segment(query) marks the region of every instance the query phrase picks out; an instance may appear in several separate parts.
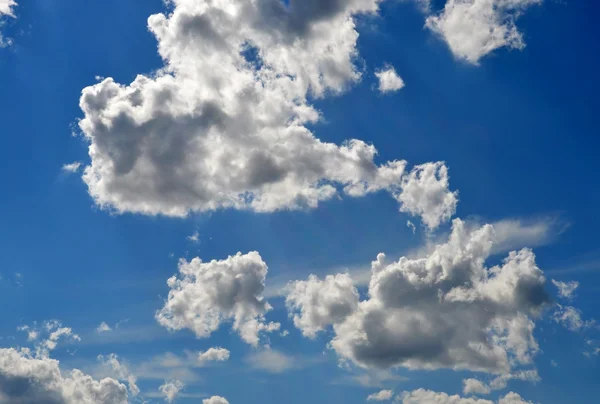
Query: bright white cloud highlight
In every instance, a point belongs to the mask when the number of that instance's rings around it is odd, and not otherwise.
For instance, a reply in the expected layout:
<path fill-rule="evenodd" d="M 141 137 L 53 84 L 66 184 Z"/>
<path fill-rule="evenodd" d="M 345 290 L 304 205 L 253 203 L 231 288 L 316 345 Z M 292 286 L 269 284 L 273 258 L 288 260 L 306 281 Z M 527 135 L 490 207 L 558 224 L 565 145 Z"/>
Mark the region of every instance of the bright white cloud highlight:
<path fill-rule="evenodd" d="M 106 322 L 102 322 L 96 329 L 97 332 L 99 333 L 108 332 L 112 331 L 112 329 Z"/>
<path fill-rule="evenodd" d="M 135 212 L 152 215 L 184 216 L 193 211 L 210 211 L 221 208 L 248 209 L 259 212 L 313 208 L 341 193 L 355 198 L 385 189 L 403 204 L 402 184 L 406 163 L 400 160 L 378 165 L 374 162 L 377 151 L 373 146 L 359 140 L 351 140 L 341 145 L 323 143 L 304 126 L 319 119 L 319 113 L 308 101 L 309 97 L 321 97 L 342 92 L 350 84 L 360 79 L 361 74 L 354 64 L 357 36 L 353 15 L 377 13 L 379 0 L 357 0 L 326 2 L 291 1 L 288 7 L 279 0 L 254 1 L 248 0 L 175 0 L 173 13 L 152 15 L 148 21 L 149 29 L 156 36 L 165 67 L 152 77 L 138 76 L 130 85 L 121 85 L 109 78 L 83 90 L 80 103 L 84 116 L 79 125 L 90 145 L 91 166 L 86 167 L 83 178 L 97 204 L 117 212 Z M 441 207 L 425 201 L 403 208 L 407 212 L 427 215 L 428 225 L 439 222 L 439 213 L 445 218 L 453 202 L 436 194 Z"/>
<path fill-rule="evenodd" d="M 140 389 L 137 385 L 137 380 L 136 376 L 131 373 L 126 365 L 122 362 L 121 362 L 116 354 L 111 354 L 107 356 L 99 355 L 98 357 L 98 361 L 113 374 L 114 374 L 116 379 L 120 381 L 128 381 L 129 392 L 135 397 L 140 393 Z"/>
<path fill-rule="evenodd" d="M 494 229 L 490 224 L 475 230 L 469 229 L 462 220 L 456 219 L 448 242 L 439 245 L 425 258 L 415 259 L 401 258 L 398 262 L 386 263 L 384 254 L 380 254 L 373 264 L 367 299 L 359 302 L 357 308 L 349 315 L 334 317 L 325 309 L 317 321 L 295 321 L 301 326 L 314 333 L 322 329 L 327 321 L 333 325 L 335 336 L 330 344 L 343 361 L 348 361 L 365 368 L 386 368 L 400 366 L 425 369 L 443 368 L 466 369 L 508 374 L 514 365 L 530 364 L 539 347 L 533 336 L 534 322 L 548 298 L 544 292 L 545 278 L 535 262 L 535 255 L 528 249 L 510 253 L 501 265 L 489 268 L 484 265 L 494 244 Z M 326 282 L 316 282 L 312 277 L 300 288 L 293 289 L 290 295 L 292 314 L 302 320 L 317 307 L 326 308 L 326 293 L 317 293 L 312 289 L 329 287 Z M 351 296 L 355 287 L 347 281 L 340 296 Z M 298 296 L 302 290 L 306 290 L 305 296 Z"/>
<path fill-rule="evenodd" d="M 405 392 L 398 396 L 398 403 L 403 404 L 532 404 L 531 402 L 523 400 L 520 395 L 513 392 L 511 392 L 498 400 L 497 403 L 489 400 L 474 398 L 464 398 L 457 395 L 449 395 L 446 393 L 441 393 L 423 389 L 419 389 L 411 392 Z"/>
<path fill-rule="evenodd" d="M 33 357 L 28 350 L 0 349 L 0 402 L 15 403 L 92 404 L 128 404 L 127 388 L 116 380 L 108 378 L 98 381 L 78 370 L 62 373 L 58 361 L 45 357 Z"/>
<path fill-rule="evenodd" d="M 541 4 L 542 0 L 447 0 L 443 11 L 438 15 L 427 17 L 426 26 L 445 40 L 455 56 L 477 66 L 481 58 L 497 49 L 503 47 L 522 50 L 525 46 L 523 36 L 516 27 L 515 20 L 529 7 L 536 4 Z"/>
<path fill-rule="evenodd" d="M 68 164 L 64 164 L 62 167 L 62 171 L 66 173 L 77 173 L 79 170 L 82 164 L 81 162 L 75 162 Z"/>
<path fill-rule="evenodd" d="M 179 276 L 174 276 L 167 281 L 170 291 L 164 307 L 155 316 L 160 324 L 171 330 L 191 329 L 199 338 L 205 338 L 218 329 L 223 322 L 233 321 L 233 330 L 238 332 L 244 341 L 254 346 L 258 345 L 261 333 L 277 331 L 280 327 L 279 323 L 266 323 L 264 316 L 272 308 L 262 296 L 268 267 L 256 251 L 244 255 L 240 253 L 220 261 L 215 260 L 204 263 L 198 257 L 189 262 L 182 259 L 179 263 Z"/>
<path fill-rule="evenodd" d="M 379 92 L 384 93 L 388 93 L 397 91 L 405 87 L 405 84 L 403 80 L 397 73 L 393 66 L 387 65 L 382 69 L 375 72 L 375 76 L 376 76 L 379 82 L 378 88 Z"/>

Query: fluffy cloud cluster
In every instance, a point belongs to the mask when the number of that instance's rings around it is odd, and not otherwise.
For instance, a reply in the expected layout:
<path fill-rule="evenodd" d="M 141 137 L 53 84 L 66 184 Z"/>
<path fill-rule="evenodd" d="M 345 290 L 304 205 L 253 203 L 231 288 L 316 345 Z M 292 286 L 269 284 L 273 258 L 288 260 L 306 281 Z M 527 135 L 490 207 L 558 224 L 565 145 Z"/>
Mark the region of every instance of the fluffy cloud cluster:
<path fill-rule="evenodd" d="M 343 361 L 349 361 L 362 367 L 386 368 L 399 366 L 428 369 L 439 368 L 467 369 L 502 374 L 510 373 L 513 366 L 530 364 L 539 347 L 533 336 L 534 322 L 548 298 L 544 290 L 545 278 L 535 262 L 535 255 L 528 249 L 510 253 L 501 265 L 489 268 L 484 265 L 494 244 L 494 229 L 490 224 L 473 230 L 457 218 L 447 242 L 439 245 L 425 258 L 415 259 L 402 258 L 397 262 L 387 264 L 382 253 L 373 264 L 367 299 L 357 303 L 354 286 L 342 276 L 342 283 L 331 277 L 322 282 L 312 276 L 308 281 L 294 283 L 286 298 L 297 327 L 310 336 L 332 323 L 335 335 L 330 344 Z M 334 287 L 346 289 L 329 293 L 318 289 L 328 290 Z"/>
<path fill-rule="evenodd" d="M 220 261 L 215 260 L 204 263 L 198 257 L 189 262 L 181 260 L 179 264 L 180 277 L 174 276 L 168 280 L 168 285 L 171 289 L 164 307 L 156 315 L 158 323 L 172 330 L 191 329 L 199 338 L 206 338 L 226 321 L 232 321 L 234 330 L 238 331 L 244 341 L 255 346 L 259 344 L 260 333 L 276 331 L 280 328 L 280 323 L 266 323 L 264 316 L 272 307 L 262 297 L 268 267 L 256 251 L 244 255 L 240 253 Z"/>
<path fill-rule="evenodd" d="M 127 381 L 128 383 L 129 390 L 132 396 L 136 396 L 140 393 L 140 389 L 137 385 L 137 379 L 135 375 L 129 371 L 128 367 L 123 363 L 121 362 L 116 354 L 111 354 L 107 356 L 99 355 L 98 359 L 102 365 L 110 370 L 115 376 L 117 380 L 123 381 Z"/>
<path fill-rule="evenodd" d="M 172 403 L 176 398 L 180 392 L 184 387 L 183 382 L 176 380 L 172 381 L 165 381 L 165 383 L 158 388 L 162 395 L 164 395 L 165 399 L 168 403 Z"/>
<path fill-rule="evenodd" d="M 457 395 L 449 395 L 446 393 L 442 393 L 421 389 L 410 392 L 405 392 L 398 396 L 398 402 L 402 404 L 533 404 L 530 402 L 524 400 L 518 393 L 511 392 L 498 400 L 497 403 L 489 400 L 473 398 L 464 398 Z"/>
<path fill-rule="evenodd" d="M 426 26 L 441 36 L 446 42 L 455 56 L 473 64 L 478 64 L 480 59 L 496 49 L 504 47 L 515 49 L 523 49 L 525 45 L 522 35 L 515 25 L 515 19 L 527 8 L 536 4 L 541 4 L 543 0 L 448 0 L 441 14 L 427 17 Z"/>
<path fill-rule="evenodd" d="M 42 327 L 38 329 L 34 326 L 28 326 L 26 325 L 18 327 L 19 332 L 20 331 L 26 332 L 28 336 L 28 341 L 35 342 L 35 349 L 36 357 L 48 357 L 51 351 L 56 350 L 59 340 L 64 339 L 70 340 L 76 342 L 81 340 L 80 335 L 75 334 L 70 327 L 64 327 L 60 321 L 56 320 L 50 320 L 44 322 Z"/>
<path fill-rule="evenodd" d="M 583 320 L 580 310 L 572 306 L 564 306 L 557 303 L 557 308 L 553 314 L 552 318 L 555 322 L 560 324 L 571 331 L 576 332 L 589 327 L 593 326 L 596 322 L 593 320 Z"/>
<path fill-rule="evenodd" d="M 385 93 L 394 92 L 399 90 L 406 86 L 401 77 L 399 76 L 393 66 L 388 65 L 384 68 L 375 72 L 375 76 L 376 76 L 379 82 L 378 89 L 381 93 Z"/>
<path fill-rule="evenodd" d="M 222 348 L 211 348 L 206 351 L 198 353 L 198 361 L 202 364 L 209 362 L 220 362 L 227 361 L 230 357 L 230 351 L 226 349 Z"/>
<path fill-rule="evenodd" d="M 482 395 L 489 394 L 494 390 L 500 390 L 506 388 L 508 381 L 513 380 L 520 380 L 524 381 L 537 382 L 541 380 L 536 370 L 527 370 L 525 371 L 520 371 L 509 374 L 503 374 L 496 377 L 488 383 L 485 383 L 477 379 L 471 378 L 463 380 L 463 392 L 466 394 L 478 394 Z"/>
<path fill-rule="evenodd" d="M 0 349 L 0 402 L 15 403 L 82 404 L 127 404 L 127 390 L 124 385 L 115 380 L 108 378 L 98 381 L 78 370 L 74 370 L 64 374 L 60 370 L 58 361 L 45 357 L 33 357 L 28 350 Z"/>
<path fill-rule="evenodd" d="M 406 163 L 398 160 L 379 165 L 375 163 L 376 148 L 358 139 L 337 145 L 320 141 L 304 126 L 319 119 L 318 113 L 308 99 L 342 92 L 348 85 L 360 79 L 362 73 L 355 67 L 357 34 L 353 16 L 377 12 L 379 0 L 309 1 L 291 0 L 288 5 L 278 0 L 253 1 L 249 0 L 173 0 L 174 10 L 170 15 L 156 14 L 148 19 L 149 28 L 156 37 L 166 66 L 151 77 L 139 75 L 130 85 L 121 85 L 109 78 L 83 90 L 80 105 L 84 115 L 79 126 L 90 144 L 91 165 L 86 167 L 83 177 L 96 204 L 116 211 L 183 216 L 192 211 L 207 211 L 223 208 L 249 209 L 260 212 L 310 208 L 341 193 L 355 197 L 387 189 L 401 204 L 412 197 L 402 197 Z M 436 206 L 421 201 L 418 206 L 405 206 L 404 210 L 416 214 L 427 213 L 429 222 L 437 222 L 424 207 L 446 215 L 452 205 Z M 436 199 L 443 205 L 452 196 Z"/>
<path fill-rule="evenodd" d="M 367 401 L 386 401 L 391 400 L 393 396 L 393 392 L 390 390 L 381 390 L 381 391 L 371 394 L 367 397 Z"/>

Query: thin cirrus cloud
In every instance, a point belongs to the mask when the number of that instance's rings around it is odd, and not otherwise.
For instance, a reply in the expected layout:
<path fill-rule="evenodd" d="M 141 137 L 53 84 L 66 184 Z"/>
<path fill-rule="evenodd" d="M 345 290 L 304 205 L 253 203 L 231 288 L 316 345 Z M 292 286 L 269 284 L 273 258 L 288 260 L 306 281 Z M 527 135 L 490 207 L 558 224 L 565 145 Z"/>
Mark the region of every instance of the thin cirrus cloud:
<path fill-rule="evenodd" d="M 357 0 L 329 3 L 312 2 L 307 5 L 292 1 L 288 8 L 278 0 L 255 2 L 249 0 L 216 2 L 177 0 L 172 15 L 155 14 L 149 18 L 149 28 L 156 37 L 165 68 L 153 77 L 139 76 L 130 85 L 122 85 L 109 78 L 83 90 L 80 103 L 84 116 L 79 125 L 90 146 L 91 164 L 85 168 L 83 178 L 97 204 L 114 211 L 183 217 L 192 212 L 212 211 L 221 208 L 245 209 L 262 212 L 313 208 L 341 193 L 355 198 L 386 189 L 399 202 L 402 211 L 423 217 L 427 227 L 434 228 L 454 214 L 457 194 L 444 187 L 447 182 L 447 168 L 440 163 L 419 166 L 407 171 L 405 161 L 397 159 L 378 166 L 374 160 L 378 150 L 361 140 L 350 140 L 342 145 L 321 142 L 304 125 L 320 120 L 320 115 L 307 99 L 339 94 L 362 77 L 354 63 L 358 34 L 352 17 L 358 15 L 376 15 L 378 0 Z M 256 50 L 259 60 L 248 60 L 244 50 Z M 420 194 L 433 196 L 425 201 Z"/>

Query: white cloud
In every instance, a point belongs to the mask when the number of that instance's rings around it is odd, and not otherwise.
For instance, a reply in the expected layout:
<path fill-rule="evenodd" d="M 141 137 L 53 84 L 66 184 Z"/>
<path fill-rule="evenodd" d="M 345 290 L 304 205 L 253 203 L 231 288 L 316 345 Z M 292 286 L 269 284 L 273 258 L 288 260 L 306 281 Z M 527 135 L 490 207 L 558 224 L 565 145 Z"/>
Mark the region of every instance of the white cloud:
<path fill-rule="evenodd" d="M 482 58 L 496 49 L 504 47 L 522 50 L 525 46 L 523 37 L 515 25 L 515 20 L 529 7 L 536 4 L 541 4 L 542 0 L 447 0 L 443 10 L 439 15 L 427 17 L 426 26 L 444 39 L 455 56 L 468 62 L 477 65 Z"/>
<path fill-rule="evenodd" d="M 262 350 L 254 352 L 245 358 L 247 364 L 253 369 L 264 371 L 270 373 L 279 374 L 294 368 L 297 364 L 295 359 L 279 351 L 269 348 L 267 348 Z"/>
<path fill-rule="evenodd" d="M 99 333 L 108 332 L 112 331 L 112 329 L 106 322 L 102 322 L 96 329 L 97 332 Z"/>
<path fill-rule="evenodd" d="M 339 319 L 331 319 L 335 335 L 330 344 L 343 361 L 349 361 L 362 367 L 382 369 L 399 366 L 427 369 L 442 368 L 465 369 L 509 374 L 512 366 L 530 364 L 539 347 L 533 336 L 534 322 L 548 298 L 544 291 L 545 278 L 535 262 L 535 255 L 528 249 L 510 253 L 501 265 L 490 268 L 484 266 L 495 241 L 493 226 L 487 225 L 475 230 L 469 229 L 462 220 L 456 219 L 448 241 L 437 246 L 427 257 L 418 259 L 401 258 L 398 262 L 386 264 L 384 254 L 380 254 L 372 265 L 372 275 L 368 291 L 368 299 L 361 301 L 354 312 Z M 293 297 L 293 313 L 310 311 L 313 307 L 327 307 L 319 301 L 325 295 L 311 291 L 303 298 Z M 326 287 L 323 283 L 315 283 L 308 280 L 315 287 Z M 324 328 L 321 320 L 318 327 Z"/>
<path fill-rule="evenodd" d="M 159 390 L 163 395 L 168 403 L 172 403 L 177 397 L 180 392 L 184 386 L 182 382 L 177 380 L 171 381 L 165 381 L 165 383 L 159 387 Z"/>
<path fill-rule="evenodd" d="M 415 234 L 416 232 L 416 227 L 409 219 L 407 222 L 407 226 L 410 230 L 411 228 L 412 233 Z"/>
<path fill-rule="evenodd" d="M 45 357 L 33 357 L 28 350 L 0 349 L 0 402 L 21 403 L 83 404 L 128 404 L 127 388 L 115 380 L 108 378 L 98 381 L 78 370 L 62 373 L 58 361 Z"/>
<path fill-rule="evenodd" d="M 15 16 L 14 12 L 14 8 L 18 4 L 13 0 L 0 0 L 0 19 L 5 16 L 8 16 L 14 18 Z M 0 48 L 7 46 L 11 44 L 11 40 L 4 38 L 0 30 Z M 0 20 L 0 28 L 2 28 L 1 22 Z"/>
<path fill-rule="evenodd" d="M 529 219 L 504 219 L 493 223 L 496 236 L 493 253 L 501 253 L 511 251 L 525 245 L 531 248 L 549 244 L 568 227 L 568 223 L 566 223 L 557 217 L 549 216 Z"/>
<path fill-rule="evenodd" d="M 180 277 L 174 276 L 167 281 L 171 290 L 163 308 L 155 316 L 160 324 L 171 330 L 191 329 L 199 338 L 205 338 L 218 329 L 223 322 L 232 321 L 234 330 L 238 331 L 243 340 L 254 346 L 258 345 L 261 333 L 279 331 L 280 323 L 266 323 L 264 316 L 272 308 L 262 297 L 268 267 L 256 251 L 244 255 L 240 253 L 220 261 L 215 260 L 204 263 L 198 257 L 189 262 L 180 259 L 179 266 Z"/>
<path fill-rule="evenodd" d="M 440 223 L 450 219 L 454 215 L 458 201 L 458 192 L 449 192 L 449 179 L 447 167 L 443 163 L 439 162 L 437 163 L 428 163 L 415 167 L 408 175 L 403 178 L 402 185 L 402 191 L 396 198 L 401 202 L 401 211 L 421 217 L 425 225 L 430 229 L 434 229 L 438 227 Z"/>
<path fill-rule="evenodd" d="M 229 404 L 228 400 L 225 399 L 225 398 L 218 396 L 213 396 L 213 397 L 206 399 L 205 399 L 201 402 L 204 404 Z"/>
<path fill-rule="evenodd" d="M 405 404 L 496 404 L 489 400 L 474 398 L 464 398 L 457 395 L 449 395 L 446 393 L 441 393 L 423 389 L 419 389 L 411 392 L 405 392 L 398 396 L 398 403 Z M 500 398 L 497 404 L 532 404 L 531 402 L 525 401 L 517 393 L 511 392 Z"/>
<path fill-rule="evenodd" d="M 394 67 L 390 65 L 386 65 L 384 68 L 375 72 L 375 75 L 379 81 L 378 90 L 382 93 L 388 93 L 397 91 L 405 87 L 405 84 L 403 80 L 397 73 Z"/>
<path fill-rule="evenodd" d="M 357 290 L 354 286 L 351 277 L 347 274 L 328 275 L 322 282 L 318 277 L 311 275 L 307 281 L 298 281 L 289 284 L 287 289 L 286 304 L 291 315 L 295 326 L 302 331 L 303 335 L 310 338 L 315 338 L 317 333 L 323 330 L 331 324 L 339 323 L 356 310 L 358 306 L 359 295 Z"/>
<path fill-rule="evenodd" d="M 75 162 L 68 164 L 64 164 L 62 167 L 62 171 L 64 171 L 66 173 L 77 173 L 79 170 L 82 164 L 81 162 Z"/>
<path fill-rule="evenodd" d="M 211 348 L 206 351 L 198 353 L 198 361 L 201 363 L 212 362 L 216 361 L 220 362 L 227 361 L 230 357 L 230 351 L 226 349 L 222 348 Z"/>
<path fill-rule="evenodd" d="M 113 353 L 106 357 L 102 355 L 98 355 L 98 361 L 113 374 L 116 379 L 120 381 L 127 381 L 128 383 L 129 390 L 132 396 L 136 396 L 140 393 L 140 389 L 137 385 L 137 380 L 136 376 L 129 371 L 128 366 L 124 363 L 120 361 L 117 355 Z"/>
<path fill-rule="evenodd" d="M 392 390 L 382 390 L 378 392 L 371 394 L 367 397 L 367 401 L 388 401 L 392 399 L 393 395 L 393 394 Z"/>
<path fill-rule="evenodd" d="M 80 336 L 74 333 L 70 327 L 63 327 L 60 321 L 56 320 L 50 320 L 44 322 L 41 329 L 38 329 L 33 326 L 27 326 L 27 325 L 18 327 L 17 330 L 27 332 L 29 341 L 37 341 L 35 344 L 35 355 L 39 358 L 48 358 L 51 352 L 57 348 L 59 340 L 66 339 L 76 342 L 82 341 L 81 340 Z M 44 334 L 45 338 L 39 338 Z"/>
<path fill-rule="evenodd" d="M 584 321 L 581 317 L 581 311 L 575 307 L 569 306 L 563 306 L 557 303 L 557 308 L 554 313 L 552 317 L 554 321 L 562 325 L 571 331 L 576 332 L 594 325 L 596 321 L 592 320 Z"/>
<path fill-rule="evenodd" d="M 576 281 L 571 281 L 567 283 L 561 281 L 557 281 L 553 279 L 552 282 L 558 289 L 560 298 L 564 298 L 569 300 L 573 298 L 575 290 L 579 287 L 579 283 Z"/>
<path fill-rule="evenodd" d="M 516 380 L 527 381 L 535 383 L 541 380 L 536 369 L 531 369 L 529 370 L 523 370 L 508 374 L 503 374 L 496 377 L 488 383 L 485 383 L 477 379 L 471 378 L 463 380 L 463 390 L 464 394 L 478 394 L 483 395 L 488 394 L 492 391 L 499 390 L 506 388 L 509 381 L 512 380 Z"/>
<path fill-rule="evenodd" d="M 287 7 L 279 0 L 252 1 L 248 0 L 175 0 L 172 15 L 157 14 L 149 17 L 149 27 L 156 37 L 166 66 L 151 77 L 139 76 L 129 85 L 119 85 L 109 78 L 83 90 L 80 105 L 85 115 L 79 125 L 90 144 L 91 165 L 86 167 L 83 178 L 97 204 L 117 212 L 135 212 L 153 215 L 184 216 L 193 211 L 210 211 L 221 208 L 247 209 L 260 212 L 313 208 L 341 193 L 356 197 L 386 189 L 398 199 L 406 164 L 401 160 L 375 165 L 376 148 L 354 139 L 340 145 L 320 141 L 304 126 L 319 119 L 319 114 L 307 99 L 342 92 L 348 85 L 360 79 L 360 72 L 354 65 L 357 36 L 353 15 L 377 12 L 379 0 L 357 0 L 326 2 L 292 2 Z M 428 203 L 430 209 L 445 211 Z"/>

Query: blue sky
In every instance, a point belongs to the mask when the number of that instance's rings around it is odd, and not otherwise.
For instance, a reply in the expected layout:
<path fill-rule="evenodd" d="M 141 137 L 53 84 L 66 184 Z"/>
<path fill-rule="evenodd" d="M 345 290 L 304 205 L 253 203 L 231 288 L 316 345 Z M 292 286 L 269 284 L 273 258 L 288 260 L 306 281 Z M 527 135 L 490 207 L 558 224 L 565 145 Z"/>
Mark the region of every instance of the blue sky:
<path fill-rule="evenodd" d="M 517 0 L 517 8 L 502 8 L 496 0 L 499 27 L 509 27 L 513 18 L 526 46 L 518 50 L 503 42 L 490 52 L 460 43 L 476 35 L 473 21 L 461 21 L 442 32 L 425 26 L 427 18 L 450 19 L 452 1 L 432 1 L 428 9 L 415 2 L 357 0 L 335 3 L 335 14 L 318 5 L 305 12 L 286 3 L 292 28 L 282 28 L 262 13 L 239 18 L 269 69 L 302 88 L 291 87 L 281 96 L 272 76 L 257 76 L 267 90 L 257 91 L 256 111 L 235 84 L 205 93 L 220 71 L 264 74 L 257 65 L 229 70 L 230 58 L 202 32 L 164 34 L 164 61 L 157 52 L 157 39 L 148 29 L 148 16 L 159 13 L 202 14 L 186 0 L 167 7 L 159 0 L 133 1 L 20 0 L 0 26 L 5 46 L 0 48 L 0 106 L 4 145 L 0 150 L 3 195 L 0 212 L 0 305 L 5 308 L 0 328 L 0 350 L 41 347 L 53 331 L 70 328 L 55 349 L 17 358 L 41 366 L 55 358 L 64 375 L 77 368 L 99 380 L 107 376 L 129 387 L 128 402 L 165 402 L 159 387 L 179 381 L 184 385 L 174 402 L 221 404 L 210 397 L 222 396 L 232 403 L 361 403 L 380 390 L 392 390 L 392 401 L 407 403 L 444 403 L 442 393 L 496 402 L 513 391 L 524 401 L 548 404 L 568 402 L 594 403 L 599 394 L 599 330 L 600 251 L 595 230 L 600 226 L 597 152 L 600 148 L 597 94 L 600 90 L 597 14 L 600 9 L 594 2 Z M 462 359 L 443 366 L 408 355 L 381 367 L 343 349 L 351 346 L 343 332 L 363 308 L 336 319 L 325 302 L 314 300 L 330 317 L 312 340 L 289 317 L 310 311 L 306 301 L 290 311 L 285 305 L 302 300 L 281 289 L 289 282 L 350 271 L 362 306 L 376 292 L 368 293 L 371 261 L 385 251 L 388 265 L 404 255 L 414 259 L 429 256 L 451 234 L 451 218 L 459 218 L 474 229 L 489 222 L 496 230 L 495 246 L 486 257 L 486 269 L 500 264 L 510 251 L 533 247 L 536 264 L 545 276 L 546 302 L 535 310 L 518 306 L 535 323 L 529 361 L 512 357 L 508 370 L 474 369 L 473 363 Z M 200 336 L 182 318 L 160 321 L 159 311 L 170 304 L 168 278 L 178 273 L 178 259 L 224 260 L 238 252 L 258 251 L 269 271 L 258 293 L 273 307 L 250 318 L 279 325 L 279 331 L 259 333 L 258 344 L 247 343 L 227 317 L 208 335 Z M 178 90 L 155 103 L 150 129 L 114 115 L 107 130 L 92 118 L 119 109 L 125 101 L 80 100 L 82 90 L 110 88 L 103 77 L 128 86 L 142 73 L 159 85 L 162 74 L 173 78 Z M 323 155 L 333 162 L 313 184 L 285 182 L 261 160 L 258 168 L 246 157 L 255 146 L 278 158 L 284 149 L 285 178 L 314 178 L 299 165 L 325 142 L 341 146 L 347 139 L 359 139 L 379 152 L 355 164 L 339 146 Z M 188 143 L 184 161 L 163 152 L 189 135 L 198 142 L 210 136 L 213 125 L 225 141 L 199 150 L 196 159 L 215 160 L 216 172 L 195 171 L 194 143 Z M 217 117 L 190 119 L 183 110 L 204 97 L 212 97 L 234 122 L 222 130 Z M 449 184 L 425 184 L 407 185 L 415 166 L 443 161 L 449 172 Z M 304 199 L 279 202 L 286 192 L 312 192 L 324 183 L 332 183 L 338 194 L 311 205 Z M 0 365 L 0 403 L 41 402 L 2 391 L 16 376 L 36 380 L 39 374 L 15 374 Z M 398 183 L 388 183 L 380 169 L 373 178 L 361 171 L 365 164 L 379 169 L 394 159 L 409 161 Z M 391 66 L 406 86 L 396 91 L 380 92 L 375 72 Z M 130 138 L 150 168 L 106 169 L 99 161 L 128 164 Z M 488 393 L 464 391 L 463 379 L 475 378 L 488 385 L 504 374 L 508 385 Z M 296 131 L 276 141 L 252 127 L 263 124 L 245 115 L 273 119 L 276 137 L 297 123 Z M 319 112 L 321 119 L 301 121 L 300 112 L 276 109 L 288 101 Z M 221 152 L 240 156 L 243 168 L 236 176 L 214 156 Z M 229 351 L 228 360 L 200 362 L 197 355 L 217 346 Z M 285 61 L 275 52 L 293 46 L 276 35 L 303 39 Z M 188 187 L 220 187 L 220 193 L 207 193 L 189 201 Z M 365 182 L 377 189 L 353 196 L 341 188 Z M 291 140 L 311 132 L 316 142 L 310 150 Z M 420 389 L 435 392 L 438 402 L 406 396 Z M 249 191 L 253 199 L 229 203 L 218 198 Z M 314 66 L 325 89 L 318 95 L 312 76 L 301 76 Z M 120 372 L 102 361 L 114 353 L 127 372 Z M 552 279 L 579 287 L 561 296 Z M 85 168 L 109 185 L 102 187 L 82 177 Z M 337 42 L 336 52 L 318 43 L 330 34 Z M 218 310 L 202 299 L 190 312 Z M 518 380 L 521 370 L 537 371 L 535 380 Z M 224 22 L 214 31 L 238 40 Z M 126 376 L 133 375 L 141 392 L 135 396 Z M 346 61 L 340 41 L 350 45 L 352 56 Z M 452 29 L 462 28 L 471 35 L 455 38 Z M 80 161 L 81 167 L 68 172 L 63 165 Z M 30 341 L 24 325 L 40 333 Z M 418 307 L 426 322 L 436 315 Z M 439 222 L 428 226 L 426 215 L 434 215 Z M 414 204 L 412 190 L 426 196 Z M 328 70 L 318 59 L 339 64 Z M 212 286 L 199 281 L 201 295 Z M 355 26 L 340 28 L 339 22 L 353 21 Z M 233 297 L 239 310 L 244 297 Z M 75 403 L 62 392 L 62 403 Z M 100 151 L 90 157 L 90 143 Z M 103 321 L 111 331 L 97 331 Z M 247 171 L 256 176 L 244 183 Z M 394 338 L 410 339 L 406 332 Z"/>

